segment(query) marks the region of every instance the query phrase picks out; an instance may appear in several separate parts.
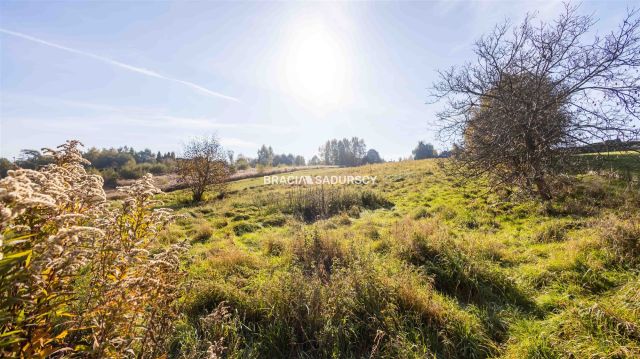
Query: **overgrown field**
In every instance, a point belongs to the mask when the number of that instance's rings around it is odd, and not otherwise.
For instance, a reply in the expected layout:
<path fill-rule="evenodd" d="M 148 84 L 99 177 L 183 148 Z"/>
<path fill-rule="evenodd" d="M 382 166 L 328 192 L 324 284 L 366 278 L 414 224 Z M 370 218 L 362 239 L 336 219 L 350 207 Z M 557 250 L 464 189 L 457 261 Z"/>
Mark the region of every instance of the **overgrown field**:
<path fill-rule="evenodd" d="M 169 240 L 188 237 L 192 244 L 188 268 L 190 288 L 182 303 L 184 318 L 178 323 L 170 354 L 174 357 L 370 357 L 409 358 L 413 357 L 482 358 L 486 357 L 531 358 L 640 357 L 640 189 L 637 167 L 620 175 L 613 172 L 592 173 L 565 178 L 562 193 L 551 205 L 516 199 L 473 183 L 463 183 L 449 175 L 434 159 L 348 168 L 299 171 L 293 175 L 376 175 L 377 184 L 313 187 L 263 185 L 262 178 L 235 181 L 222 201 L 209 193 L 210 200 L 198 206 L 189 204 L 189 193 L 180 191 L 163 195 L 164 203 L 184 216 L 162 234 Z"/>

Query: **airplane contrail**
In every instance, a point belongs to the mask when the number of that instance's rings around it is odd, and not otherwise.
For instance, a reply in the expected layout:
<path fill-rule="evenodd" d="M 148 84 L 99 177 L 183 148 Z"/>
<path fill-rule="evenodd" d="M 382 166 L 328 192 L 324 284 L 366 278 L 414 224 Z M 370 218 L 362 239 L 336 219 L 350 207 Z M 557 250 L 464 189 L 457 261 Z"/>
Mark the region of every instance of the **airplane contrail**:
<path fill-rule="evenodd" d="M 197 84 L 187 81 L 166 76 L 152 70 L 134 66 L 124 63 L 105 57 L 80 50 L 61 45 L 44 40 L 22 33 L 0 28 L 0 32 L 51 47 L 69 52 L 94 59 L 108 64 L 151 77 L 152 77 L 178 83 L 199 91 L 211 96 L 235 102 L 240 102 L 240 100 L 234 97 L 215 92 Z"/>

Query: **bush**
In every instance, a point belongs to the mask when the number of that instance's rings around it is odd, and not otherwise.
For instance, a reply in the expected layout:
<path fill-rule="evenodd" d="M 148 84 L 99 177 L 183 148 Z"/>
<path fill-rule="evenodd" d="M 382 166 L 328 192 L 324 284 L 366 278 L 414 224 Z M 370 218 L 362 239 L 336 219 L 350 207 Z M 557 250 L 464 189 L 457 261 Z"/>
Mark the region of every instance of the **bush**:
<path fill-rule="evenodd" d="M 177 312 L 177 302 L 184 274 L 180 269 L 180 256 L 186 248 L 181 244 L 160 248 L 154 247 L 158 234 L 172 218 L 167 209 L 155 209 L 159 203 L 152 198 L 160 191 L 153 186 L 150 175 L 121 190 L 126 197 L 118 206 L 107 203 L 100 176 L 87 174 L 83 166 L 89 163 L 81 157 L 78 141 L 69 141 L 58 150 L 48 150 L 56 162 L 37 171 L 23 169 L 10 172 L 0 183 L 0 263 L 0 334 L 0 357 L 47 357 L 55 353 L 83 357 L 121 357 L 133 355 L 145 358 L 155 358 L 163 355 Z"/>
<path fill-rule="evenodd" d="M 162 175 L 168 173 L 169 173 L 169 168 L 166 164 L 160 163 L 143 163 L 135 166 L 136 168 L 137 166 L 136 171 L 140 173 L 151 173 L 154 175 Z"/>
<path fill-rule="evenodd" d="M 145 174 L 141 167 L 138 166 L 134 164 L 129 164 L 124 167 L 123 167 L 118 171 L 120 176 L 124 179 L 139 179 Z"/>
<path fill-rule="evenodd" d="M 339 262 L 344 264 L 347 260 L 347 250 L 343 247 L 337 239 L 325 236 L 321 236 L 318 232 L 314 232 L 310 237 L 306 237 L 298 238 L 293 244 L 292 252 L 297 261 L 301 266 L 304 272 L 308 274 L 315 273 L 319 278 L 326 279 L 331 275 L 334 265 Z"/>
<path fill-rule="evenodd" d="M 268 238 L 263 241 L 264 251 L 265 251 L 267 255 L 277 256 L 281 255 L 284 251 L 286 246 L 283 240 L 272 238 Z"/>
<path fill-rule="evenodd" d="M 250 168 L 250 165 L 248 161 L 244 158 L 240 158 L 236 161 L 235 165 L 238 170 L 246 170 Z"/>
<path fill-rule="evenodd" d="M 112 168 L 103 169 L 100 173 L 104 180 L 104 186 L 110 188 L 116 188 L 117 186 L 117 182 L 120 177 L 118 173 Z"/>

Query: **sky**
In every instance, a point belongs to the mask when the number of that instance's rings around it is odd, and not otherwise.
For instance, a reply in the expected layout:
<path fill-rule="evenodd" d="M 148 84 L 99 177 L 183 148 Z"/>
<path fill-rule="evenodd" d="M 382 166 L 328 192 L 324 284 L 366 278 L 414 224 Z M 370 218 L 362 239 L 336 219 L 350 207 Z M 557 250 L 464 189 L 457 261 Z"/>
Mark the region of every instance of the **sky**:
<path fill-rule="evenodd" d="M 224 146 L 238 154 L 254 157 L 261 144 L 271 145 L 276 153 L 301 154 L 308 158 L 317 153 L 318 147 L 330 138 L 361 137 L 385 159 L 407 158 L 420 139 L 435 144 L 437 149 L 445 149 L 451 144 L 438 140 L 435 114 L 442 104 L 428 104 L 429 88 L 437 78 L 437 71 L 473 60 L 473 42 L 506 18 L 518 23 L 528 12 L 536 12 L 541 20 L 554 19 L 563 7 L 561 2 L 474 1 L 468 2 L 246 2 L 180 1 L 108 2 L 0 1 L 0 157 L 17 158 L 20 149 L 53 147 L 69 139 L 80 139 L 86 147 L 130 147 L 177 153 L 190 138 L 216 134 Z M 639 1 L 582 2 L 581 11 L 599 18 L 594 30 L 605 34 L 619 23 L 629 7 L 639 7 Z"/>

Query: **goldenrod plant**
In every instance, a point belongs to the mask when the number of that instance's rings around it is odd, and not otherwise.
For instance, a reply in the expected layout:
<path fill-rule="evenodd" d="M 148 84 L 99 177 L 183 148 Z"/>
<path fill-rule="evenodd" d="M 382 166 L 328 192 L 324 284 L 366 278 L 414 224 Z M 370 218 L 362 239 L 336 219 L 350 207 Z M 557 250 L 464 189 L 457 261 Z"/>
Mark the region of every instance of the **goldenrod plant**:
<path fill-rule="evenodd" d="M 176 300 L 180 293 L 184 277 L 179 258 L 186 248 L 184 243 L 160 244 L 155 238 L 174 217 L 169 210 L 157 208 L 161 205 L 154 197 L 160 192 L 153 184 L 150 174 L 128 186 L 119 188 L 126 198 L 121 202 L 107 203 L 102 177 L 86 173 L 85 166 L 89 163 L 81 156 L 79 141 L 69 141 L 55 149 L 44 150 L 54 161 L 39 170 L 21 169 L 9 171 L 8 176 L 0 181 L 0 357 L 42 357 L 159 357 L 165 352 L 165 339 L 172 334 L 172 324 L 177 314 Z"/>

